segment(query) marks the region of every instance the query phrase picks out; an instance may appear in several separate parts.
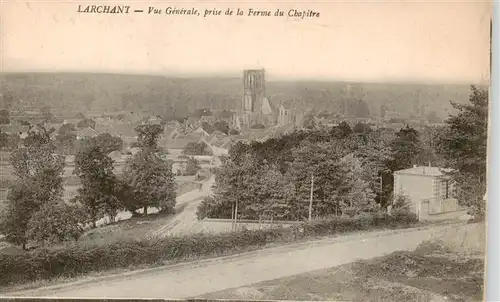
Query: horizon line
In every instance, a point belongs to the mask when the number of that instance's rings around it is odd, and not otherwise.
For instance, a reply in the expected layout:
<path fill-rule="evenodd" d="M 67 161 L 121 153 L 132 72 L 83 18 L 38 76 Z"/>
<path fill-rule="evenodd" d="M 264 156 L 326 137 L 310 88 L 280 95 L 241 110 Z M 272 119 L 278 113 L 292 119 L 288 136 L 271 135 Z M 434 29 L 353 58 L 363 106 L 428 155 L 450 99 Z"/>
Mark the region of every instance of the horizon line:
<path fill-rule="evenodd" d="M 115 71 L 109 70 L 105 71 L 77 70 L 54 70 L 34 69 L 32 70 L 20 70 L 2 71 L 1 74 L 26 74 L 30 73 L 39 74 L 85 74 L 106 75 L 139 76 L 147 76 L 182 79 L 201 79 L 214 78 L 239 79 L 243 76 L 237 76 L 229 72 L 222 73 L 194 72 L 185 73 L 179 72 L 157 72 L 135 71 Z M 326 82 L 345 83 L 368 84 L 395 84 L 402 85 L 406 84 L 421 85 L 469 85 L 486 86 L 490 87 L 492 81 L 488 80 L 478 80 L 474 81 L 460 80 L 455 81 L 449 80 L 440 81 L 424 79 L 403 79 L 399 80 L 393 79 L 370 80 L 366 79 L 332 78 L 327 78 L 299 77 L 293 76 L 289 77 L 283 76 L 275 76 L 270 79 L 266 76 L 266 82 Z M 245 70 L 254 68 L 242 68 L 241 73 Z"/>

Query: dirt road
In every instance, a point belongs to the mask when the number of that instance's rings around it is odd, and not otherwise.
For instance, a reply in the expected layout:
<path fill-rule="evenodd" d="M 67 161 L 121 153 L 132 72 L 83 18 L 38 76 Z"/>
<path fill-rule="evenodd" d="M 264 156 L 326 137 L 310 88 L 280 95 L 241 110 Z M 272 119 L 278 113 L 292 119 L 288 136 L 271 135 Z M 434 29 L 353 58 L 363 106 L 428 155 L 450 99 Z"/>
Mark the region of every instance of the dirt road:
<path fill-rule="evenodd" d="M 54 297 L 95 298 L 99 297 L 120 298 L 192 298 L 208 293 L 307 272 L 336 266 L 358 260 L 376 257 L 399 250 L 413 250 L 422 242 L 447 228 L 457 228 L 457 225 L 446 225 L 420 230 L 406 230 L 395 233 L 386 231 L 352 235 L 318 241 L 311 243 L 267 249 L 252 253 L 204 262 L 163 268 L 126 276 L 122 276 L 91 283 L 55 289 L 41 289 L 12 295 L 17 295 L 37 297 Z"/>
<path fill-rule="evenodd" d="M 171 222 L 152 232 L 149 236 L 152 237 L 164 237 L 168 235 L 178 235 L 191 233 L 201 229 L 201 227 L 196 215 L 197 207 L 200 204 L 204 197 L 210 195 L 215 179 L 213 175 L 211 178 L 203 182 L 201 190 L 195 190 L 181 195 L 177 198 L 176 209 L 178 213 Z"/>

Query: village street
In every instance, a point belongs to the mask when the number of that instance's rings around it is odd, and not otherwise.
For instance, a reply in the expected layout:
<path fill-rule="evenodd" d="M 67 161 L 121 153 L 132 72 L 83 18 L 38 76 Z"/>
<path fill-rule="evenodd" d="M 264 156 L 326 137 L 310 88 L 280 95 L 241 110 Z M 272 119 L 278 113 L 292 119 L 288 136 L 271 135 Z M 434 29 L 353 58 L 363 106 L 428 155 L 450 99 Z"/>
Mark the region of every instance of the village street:
<path fill-rule="evenodd" d="M 376 257 L 399 250 L 413 250 L 422 242 L 428 240 L 445 229 L 462 227 L 455 224 L 394 231 L 382 231 L 359 234 L 349 235 L 306 243 L 267 249 L 235 256 L 228 257 L 122 274 L 97 280 L 83 281 L 62 287 L 57 287 L 5 294 L 11 296 L 52 297 L 95 298 L 101 297 L 116 298 L 191 298 L 200 296 L 208 293 L 302 273 L 315 270 L 332 267 L 362 259 L 367 259 Z"/>

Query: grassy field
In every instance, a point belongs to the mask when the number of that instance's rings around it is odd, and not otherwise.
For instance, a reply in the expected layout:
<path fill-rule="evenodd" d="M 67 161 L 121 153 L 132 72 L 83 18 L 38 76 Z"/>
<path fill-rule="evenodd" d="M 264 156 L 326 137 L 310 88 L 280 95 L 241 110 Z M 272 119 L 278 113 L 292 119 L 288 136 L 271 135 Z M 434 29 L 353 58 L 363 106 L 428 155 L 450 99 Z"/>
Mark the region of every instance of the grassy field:
<path fill-rule="evenodd" d="M 467 234 L 446 234 L 440 238 L 421 244 L 414 252 L 398 252 L 379 258 L 347 264 L 342 266 L 281 279 L 264 282 L 248 286 L 210 294 L 202 297 L 208 299 L 249 299 L 272 300 L 319 300 L 338 301 L 342 300 L 361 301 L 473 301 L 482 300 L 483 296 L 484 252 L 484 223 L 470 228 Z"/>

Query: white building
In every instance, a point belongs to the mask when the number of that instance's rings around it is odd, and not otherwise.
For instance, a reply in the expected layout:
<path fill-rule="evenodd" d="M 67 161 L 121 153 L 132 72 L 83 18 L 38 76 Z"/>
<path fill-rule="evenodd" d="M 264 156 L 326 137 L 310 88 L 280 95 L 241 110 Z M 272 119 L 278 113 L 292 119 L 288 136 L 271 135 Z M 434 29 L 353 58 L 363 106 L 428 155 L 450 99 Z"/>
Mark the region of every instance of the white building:
<path fill-rule="evenodd" d="M 394 196 L 405 196 L 410 200 L 412 210 L 422 218 L 428 215 L 444 213 L 458 210 L 458 206 L 457 201 L 454 197 L 455 191 L 455 186 L 450 176 L 445 173 L 447 170 L 441 168 L 429 166 L 414 166 L 411 168 L 394 172 Z"/>

